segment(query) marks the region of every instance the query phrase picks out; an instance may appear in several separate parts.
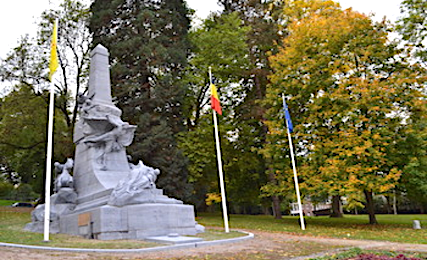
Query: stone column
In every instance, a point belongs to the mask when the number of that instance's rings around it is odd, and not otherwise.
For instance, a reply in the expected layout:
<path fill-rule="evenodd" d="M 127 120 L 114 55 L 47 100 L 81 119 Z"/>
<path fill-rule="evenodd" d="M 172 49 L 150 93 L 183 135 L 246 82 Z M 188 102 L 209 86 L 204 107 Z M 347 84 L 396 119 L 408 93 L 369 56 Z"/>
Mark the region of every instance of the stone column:
<path fill-rule="evenodd" d="M 102 45 L 98 44 L 91 52 L 91 61 L 89 79 L 89 92 L 88 96 L 91 97 L 94 102 L 108 105 L 112 105 L 111 88 L 110 83 L 109 60 L 109 53 L 107 49 Z"/>

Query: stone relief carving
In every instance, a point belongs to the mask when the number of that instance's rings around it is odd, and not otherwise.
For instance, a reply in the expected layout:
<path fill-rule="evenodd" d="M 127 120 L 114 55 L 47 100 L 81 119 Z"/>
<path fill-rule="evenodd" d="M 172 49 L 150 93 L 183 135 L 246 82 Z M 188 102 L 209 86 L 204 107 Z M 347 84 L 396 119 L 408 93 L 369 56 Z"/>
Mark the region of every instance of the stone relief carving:
<path fill-rule="evenodd" d="M 120 111 L 116 108 L 94 103 L 91 99 L 81 95 L 80 99 L 82 103 L 80 111 L 80 115 L 83 120 L 83 132 L 85 136 L 78 142 L 82 142 L 89 146 L 97 149 L 99 154 L 95 162 L 99 165 L 101 170 L 108 170 L 106 162 L 106 155 L 109 153 L 122 151 L 124 148 L 132 143 L 133 138 L 136 126 L 130 124 L 121 120 L 120 117 Z"/>

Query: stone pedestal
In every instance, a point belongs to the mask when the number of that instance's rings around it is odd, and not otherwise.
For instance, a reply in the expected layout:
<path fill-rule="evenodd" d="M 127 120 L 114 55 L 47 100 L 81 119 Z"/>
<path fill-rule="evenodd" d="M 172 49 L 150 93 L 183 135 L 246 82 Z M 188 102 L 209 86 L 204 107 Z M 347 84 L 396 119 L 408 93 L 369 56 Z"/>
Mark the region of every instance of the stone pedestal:
<path fill-rule="evenodd" d="M 105 240 L 128 239 L 144 239 L 154 236 L 166 236 L 173 233 L 184 235 L 194 235 L 197 233 L 194 215 L 194 209 L 192 205 L 172 204 L 161 204 L 153 203 L 151 204 L 141 204 L 129 205 L 122 207 L 118 207 L 107 205 L 84 211 L 63 216 L 60 219 L 60 233 L 65 233 L 84 236 L 90 238 Z"/>

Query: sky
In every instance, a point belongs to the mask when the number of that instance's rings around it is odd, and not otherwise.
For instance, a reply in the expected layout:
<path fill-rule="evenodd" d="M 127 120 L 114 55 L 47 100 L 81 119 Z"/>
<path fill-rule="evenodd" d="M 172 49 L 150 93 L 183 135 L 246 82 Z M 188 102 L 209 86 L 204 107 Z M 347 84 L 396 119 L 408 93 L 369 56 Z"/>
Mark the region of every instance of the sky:
<path fill-rule="evenodd" d="M 0 8 L 0 35 L 2 35 L 0 42 L 0 58 L 5 58 L 7 54 L 13 48 L 17 46 L 17 42 L 23 35 L 28 34 L 34 37 L 37 28 L 35 23 L 39 18 L 42 11 L 55 7 L 59 1 L 57 0 L 9 0 L 5 1 L 1 1 Z M 337 0 L 344 9 L 351 7 L 355 10 L 366 14 L 375 13 L 374 20 L 381 20 L 385 15 L 389 20 L 394 21 L 399 15 L 399 7 L 401 0 Z M 189 7 L 196 10 L 196 16 L 202 19 L 207 17 L 210 12 L 220 10 L 220 6 L 217 4 L 217 0 L 187 0 Z"/>

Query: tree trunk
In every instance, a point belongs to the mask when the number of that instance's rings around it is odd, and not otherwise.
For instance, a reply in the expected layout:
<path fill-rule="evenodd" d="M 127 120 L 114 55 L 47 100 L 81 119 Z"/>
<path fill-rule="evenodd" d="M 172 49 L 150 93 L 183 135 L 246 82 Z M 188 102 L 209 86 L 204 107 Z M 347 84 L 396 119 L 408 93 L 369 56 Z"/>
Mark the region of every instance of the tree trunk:
<path fill-rule="evenodd" d="M 340 195 L 333 195 L 332 198 L 332 212 L 330 216 L 330 217 L 337 218 L 342 218 L 343 216 L 341 205 Z"/>
<path fill-rule="evenodd" d="M 272 204 L 273 214 L 275 218 L 276 219 L 280 219 L 282 218 L 280 202 L 280 198 L 276 195 L 272 195 L 271 200 L 272 198 Z M 269 169 L 268 180 L 272 183 L 276 184 L 277 186 L 277 180 L 276 180 L 274 175 L 272 169 Z"/>
<path fill-rule="evenodd" d="M 397 215 L 397 201 L 396 194 L 396 190 L 394 190 L 393 195 L 393 209 L 394 215 Z"/>
<path fill-rule="evenodd" d="M 385 196 L 386 200 L 386 206 L 387 214 L 391 214 L 392 210 L 392 204 L 394 204 L 390 201 L 392 201 L 392 197 L 390 196 Z"/>
<path fill-rule="evenodd" d="M 374 192 L 365 190 L 364 192 L 366 200 L 366 206 L 369 216 L 369 224 L 378 224 L 377 219 L 376 221 L 374 202 L 373 197 L 373 193 Z"/>
<path fill-rule="evenodd" d="M 274 214 L 275 219 L 281 219 L 282 217 L 281 210 L 280 201 L 279 197 L 274 195 L 273 197 L 272 195 L 273 212 L 273 216 Z"/>

